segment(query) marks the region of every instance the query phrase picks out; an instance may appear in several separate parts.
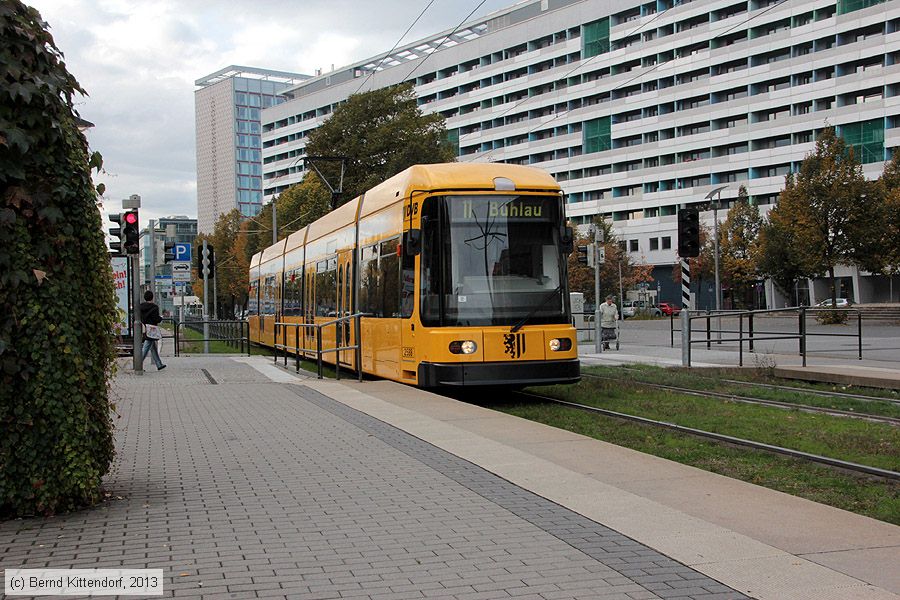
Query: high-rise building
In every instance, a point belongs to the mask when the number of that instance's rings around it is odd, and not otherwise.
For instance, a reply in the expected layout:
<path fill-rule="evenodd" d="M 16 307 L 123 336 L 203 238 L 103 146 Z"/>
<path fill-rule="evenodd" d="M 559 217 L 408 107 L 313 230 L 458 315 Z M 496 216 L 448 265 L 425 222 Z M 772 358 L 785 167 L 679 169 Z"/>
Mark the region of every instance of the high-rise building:
<path fill-rule="evenodd" d="M 282 90 L 309 77 L 298 74 L 232 65 L 196 81 L 195 99 L 198 220 L 200 233 L 212 233 L 216 217 L 237 207 L 244 216 L 255 216 L 262 207 L 261 164 L 260 111 L 283 101 Z"/>
<path fill-rule="evenodd" d="M 305 82 L 283 91 L 291 100 L 262 111 L 263 195 L 271 197 L 302 178 L 305 140 L 350 93 L 412 81 L 423 112 L 443 114 L 460 161 L 501 162 L 532 165 L 548 170 L 564 187 L 569 218 L 583 225 L 599 213 L 612 221 L 617 235 L 634 258 L 652 264 L 661 301 L 679 298 L 670 273 L 676 258 L 676 211 L 683 206 L 703 207 L 703 221 L 712 224 L 707 197 L 718 189 L 725 210 L 744 184 L 752 200 L 765 210 L 778 199 L 786 174 L 797 171 L 821 130 L 833 125 L 861 158 L 866 176 L 876 178 L 900 139 L 900 0 L 622 0 L 530 0 Z M 882 300 L 888 281 L 842 267 L 844 294 L 858 300 Z M 825 296 L 825 284 L 815 284 L 806 299 Z"/>

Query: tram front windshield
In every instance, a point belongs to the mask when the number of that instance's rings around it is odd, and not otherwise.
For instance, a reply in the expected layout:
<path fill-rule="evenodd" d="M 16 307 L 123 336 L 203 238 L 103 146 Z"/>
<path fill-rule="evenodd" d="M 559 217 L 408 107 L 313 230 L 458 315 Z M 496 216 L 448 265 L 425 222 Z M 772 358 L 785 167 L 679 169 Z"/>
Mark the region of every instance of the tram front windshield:
<path fill-rule="evenodd" d="M 559 241 L 559 199 L 555 196 L 492 196 L 449 196 L 428 198 L 423 208 L 423 237 L 421 285 L 421 313 L 423 324 L 431 326 L 460 326 L 515 325 L 524 319 L 530 324 L 567 322 L 563 262 Z"/>

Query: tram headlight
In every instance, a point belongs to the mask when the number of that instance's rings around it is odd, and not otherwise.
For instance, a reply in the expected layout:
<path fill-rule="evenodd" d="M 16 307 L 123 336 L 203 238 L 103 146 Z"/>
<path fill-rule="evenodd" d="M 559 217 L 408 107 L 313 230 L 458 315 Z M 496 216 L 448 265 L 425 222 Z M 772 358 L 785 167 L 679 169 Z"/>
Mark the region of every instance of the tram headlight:
<path fill-rule="evenodd" d="M 476 342 L 471 340 L 466 340 L 464 341 L 458 340 L 450 343 L 449 348 L 450 352 L 454 354 L 472 354 L 476 352 L 477 348 Z"/>
<path fill-rule="evenodd" d="M 557 338 L 550 340 L 549 345 L 550 350 L 555 352 L 562 351 L 567 351 L 571 349 L 572 345 L 571 339 L 567 338 Z"/>

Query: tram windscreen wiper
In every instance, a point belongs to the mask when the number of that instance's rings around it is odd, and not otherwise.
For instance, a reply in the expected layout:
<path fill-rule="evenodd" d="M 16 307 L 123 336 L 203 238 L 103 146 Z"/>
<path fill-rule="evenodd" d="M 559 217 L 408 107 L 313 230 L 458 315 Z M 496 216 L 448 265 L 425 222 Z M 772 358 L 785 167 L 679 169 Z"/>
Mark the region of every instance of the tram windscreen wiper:
<path fill-rule="evenodd" d="M 561 291 L 563 285 L 560 285 L 545 296 L 542 301 L 517 323 L 511 328 L 510 333 L 515 333 L 523 326 L 541 309 L 555 296 Z"/>

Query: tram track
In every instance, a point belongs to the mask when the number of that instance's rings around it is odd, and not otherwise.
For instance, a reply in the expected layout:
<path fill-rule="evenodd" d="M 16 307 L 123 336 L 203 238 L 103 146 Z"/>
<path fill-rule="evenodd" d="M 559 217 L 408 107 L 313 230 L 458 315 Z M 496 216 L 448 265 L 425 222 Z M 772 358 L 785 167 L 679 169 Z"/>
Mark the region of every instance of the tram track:
<path fill-rule="evenodd" d="M 638 423 L 649 426 L 668 429 L 691 435 L 715 440 L 723 443 L 745 447 L 788 456 L 844 470 L 895 481 L 900 480 L 900 473 L 889 470 L 813 454 L 783 447 L 680 425 L 666 421 L 662 421 L 563 400 L 531 392 L 517 391 L 512 394 L 574 409 Z"/>
<path fill-rule="evenodd" d="M 780 401 L 763 399 L 727 393 L 710 391 L 641 381 L 631 380 L 582 372 L 582 377 L 611 381 L 633 385 L 644 386 L 665 391 L 701 397 L 713 398 L 772 407 L 787 410 L 797 410 L 803 412 L 863 420 L 896 426 L 900 426 L 900 419 L 892 417 L 860 413 L 838 409 L 834 409 Z M 805 393 L 797 387 L 792 389 Z"/>
<path fill-rule="evenodd" d="M 718 379 L 696 375 L 699 377 L 712 381 L 752 387 L 760 387 L 780 391 L 805 394 L 813 396 L 830 397 L 867 402 L 886 402 L 891 404 L 900 405 L 900 398 L 896 399 L 887 397 L 873 396 L 807 388 L 796 386 L 770 384 L 732 379 Z M 640 373 L 641 370 L 620 365 L 619 369 L 629 372 Z M 592 376 L 592 374 L 582 373 L 582 375 Z"/>

